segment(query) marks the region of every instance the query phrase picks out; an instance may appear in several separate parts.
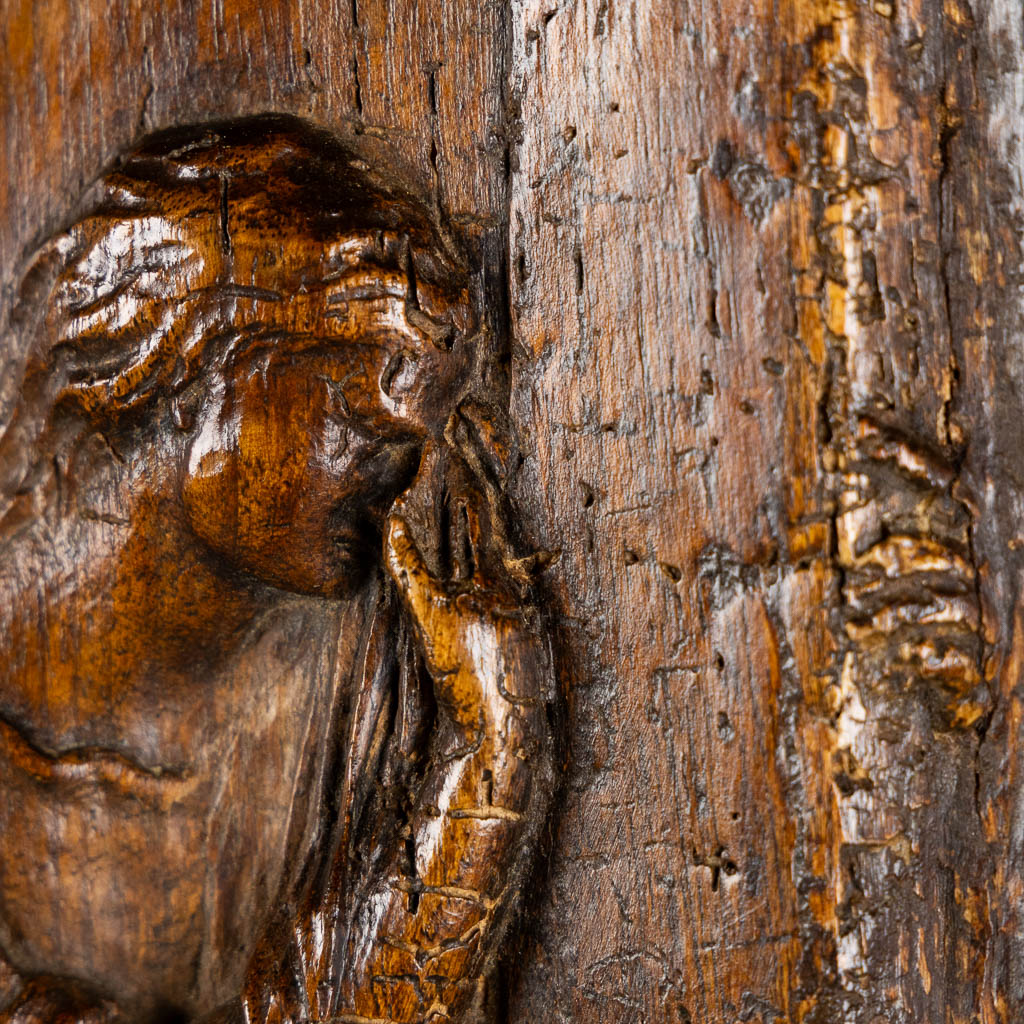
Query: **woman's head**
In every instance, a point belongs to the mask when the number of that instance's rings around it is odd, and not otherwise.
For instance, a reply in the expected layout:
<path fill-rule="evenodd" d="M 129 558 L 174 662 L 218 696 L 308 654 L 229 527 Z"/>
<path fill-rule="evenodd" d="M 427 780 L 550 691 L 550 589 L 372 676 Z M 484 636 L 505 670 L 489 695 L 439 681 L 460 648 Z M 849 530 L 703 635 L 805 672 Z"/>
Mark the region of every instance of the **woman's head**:
<path fill-rule="evenodd" d="M 20 844 L 16 868 L 35 881 L 21 887 L 26 922 L 44 901 L 53 921 L 24 959 L 64 974 L 79 972 L 146 1006 L 158 996 L 207 1000 L 230 989 L 269 910 L 279 906 L 252 967 L 252 984 L 272 1005 L 298 977 L 286 951 L 376 943 L 381 922 L 366 919 L 366 896 L 408 853 L 406 820 L 441 718 L 397 578 L 384 575 L 351 603 L 282 600 L 251 577 L 283 589 L 332 597 L 352 589 L 381 555 L 379 534 L 389 508 L 420 468 L 401 515 L 427 539 L 423 552 L 460 586 L 488 576 L 490 595 L 525 572 L 507 543 L 500 491 L 510 449 L 486 394 L 492 361 L 479 354 L 465 271 L 424 208 L 390 180 L 380 180 L 344 147 L 295 120 L 269 117 L 164 134 L 136 149 L 100 180 L 74 224 L 43 247 L 22 287 L 12 348 L 27 354 L 16 403 L 0 434 L 0 543 L 27 525 L 13 559 L 27 612 L 16 624 L 4 701 L 24 712 L 28 735 L 69 763 L 70 789 L 47 794 L 32 781 L 12 809 L 60 852 L 54 871 L 39 872 Z M 180 780 L 190 795 L 145 811 L 127 781 L 101 816 L 79 764 L 93 758 L 105 772 L 111 757 L 135 766 L 158 793 Z M 65 909 L 66 866 L 88 860 L 87 900 Z M 487 561 L 501 559 L 503 571 L 483 574 Z M 135 927 L 140 905 L 150 930 Z M 321 943 L 325 921 L 335 946 Z"/>
<path fill-rule="evenodd" d="M 207 543 L 241 567 L 286 590 L 331 594 L 348 589 L 391 501 L 409 483 L 425 440 L 441 435 L 468 376 L 475 323 L 462 263 L 424 208 L 396 183 L 374 175 L 358 157 L 325 134 L 291 118 L 267 117 L 164 133 L 135 150 L 102 179 L 86 213 L 45 248 L 34 272 L 35 316 L 23 317 L 33 336 L 22 401 L 4 443 L 25 478 L 48 472 L 52 451 L 89 428 L 145 436 L 172 428 L 183 440 L 182 497 L 190 524 Z M 24 491 L 24 479 L 7 482 Z"/>

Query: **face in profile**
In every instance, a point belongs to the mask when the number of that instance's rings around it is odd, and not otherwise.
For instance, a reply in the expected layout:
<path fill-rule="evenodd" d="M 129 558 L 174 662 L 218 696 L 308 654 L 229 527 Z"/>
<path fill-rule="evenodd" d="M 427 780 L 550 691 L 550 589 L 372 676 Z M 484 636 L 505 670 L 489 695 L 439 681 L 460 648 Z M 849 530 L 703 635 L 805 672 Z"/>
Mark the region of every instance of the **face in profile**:
<path fill-rule="evenodd" d="M 0 446 L 7 487 L 3 584 L 19 598 L 6 613 L 0 692 L 0 952 L 24 976 L 83 978 L 139 1016 L 206 1013 L 240 988 L 246 965 L 274 907 L 293 896 L 334 824 L 330 788 L 347 757 L 338 738 L 379 584 L 383 525 L 389 509 L 414 478 L 425 448 L 441 438 L 468 374 L 472 322 L 459 267 L 425 214 L 399 187 L 374 179 L 354 156 L 295 123 L 266 118 L 264 123 L 189 131 L 150 142 L 102 179 L 93 206 L 43 252 L 32 288 L 44 298 L 33 321 L 23 399 Z"/>
<path fill-rule="evenodd" d="M 389 508 L 414 477 L 424 444 L 442 432 L 462 370 L 461 354 L 438 348 L 406 318 L 402 280 L 376 279 L 372 296 L 351 298 L 339 289 L 326 288 L 300 301 L 320 304 L 321 334 L 313 344 L 282 345 L 280 338 L 251 340 L 237 352 L 204 399 L 188 454 L 182 495 L 189 522 L 199 537 L 237 566 L 283 590 L 328 596 L 352 594 L 376 559 L 381 547 L 381 525 Z"/>

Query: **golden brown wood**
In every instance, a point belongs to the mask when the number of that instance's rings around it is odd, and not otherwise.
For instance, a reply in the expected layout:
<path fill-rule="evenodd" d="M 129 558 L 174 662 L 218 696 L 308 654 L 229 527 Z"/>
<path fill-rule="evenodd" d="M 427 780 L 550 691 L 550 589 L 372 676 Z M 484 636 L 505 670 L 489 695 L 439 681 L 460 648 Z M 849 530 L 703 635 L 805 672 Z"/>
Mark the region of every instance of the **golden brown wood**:
<path fill-rule="evenodd" d="M 13 997 L 3 1019 L 14 1024 L 64 1013 L 149 1019 L 170 1014 L 256 1020 L 453 1020 L 477 996 L 544 811 L 548 783 L 547 653 L 526 599 L 526 562 L 514 556 L 503 520 L 497 423 L 487 416 L 486 372 L 490 334 L 476 319 L 460 254 L 396 179 L 393 166 L 375 174 L 359 154 L 293 118 L 262 117 L 164 132 L 127 156 L 92 190 L 74 223 L 43 246 L 27 274 L 10 322 L 28 355 L 19 397 L 0 442 L 4 482 L 4 670 L 0 695 L 2 941 Z M 431 540 L 432 569 L 417 549 L 410 522 Z"/>
<path fill-rule="evenodd" d="M 437 580 L 454 530 L 454 576 L 474 577 L 461 552 L 473 515 L 445 526 L 434 501 L 448 480 L 480 516 L 489 587 L 510 588 L 528 635 L 548 634 L 530 621 L 517 579 L 533 565 L 565 712 L 547 864 L 515 886 L 528 908 L 517 931 L 492 932 L 492 978 L 463 1011 L 491 1021 L 868 1024 L 1015 1024 L 1023 1018 L 1021 750 L 1020 310 L 1024 84 L 1020 9 L 1006 0 L 786 0 L 783 4 L 625 0 L 176 2 L 8 0 L 2 8 L 4 137 L 0 261 L 8 310 L 27 255 L 66 223 L 84 186 L 152 129 L 270 111 L 302 115 L 348 141 L 373 173 L 404 184 L 466 246 L 466 294 L 483 309 L 485 375 L 457 425 L 423 443 L 399 475 L 422 470 L 401 514 Z M 283 441 L 295 431 L 327 437 L 333 428 L 302 366 L 237 383 L 238 430 L 224 433 L 225 468 L 190 475 L 174 533 L 159 506 L 114 510 L 139 530 L 136 566 L 196 546 L 233 570 L 184 595 L 193 570 L 115 593 L 140 619 L 184 599 L 219 612 L 190 622 L 197 657 L 214 662 L 226 631 L 255 652 L 232 672 L 239 693 L 274 695 L 263 707 L 307 728 L 306 755 L 292 771 L 317 779 L 334 691 L 311 682 L 331 664 L 366 663 L 363 647 L 310 643 L 317 636 L 365 637 L 375 665 L 416 645 L 439 662 L 425 621 L 451 608 L 452 591 L 386 605 L 373 621 L 336 609 L 328 549 L 316 547 L 316 488 L 283 488 L 321 466 Z M 245 986 L 255 1016 L 321 1014 L 321 997 L 355 1012 L 423 1014 L 414 937 L 399 952 L 338 953 L 369 1003 L 308 987 L 324 970 L 314 905 L 254 895 L 239 917 L 281 911 L 265 934 L 300 921 L 300 938 L 287 954 L 268 937 Z M 376 858 L 355 866 L 366 887 L 339 914 L 392 889 L 398 931 L 431 901 L 393 867 L 395 821 L 427 822 L 443 743 L 459 743 L 457 703 L 429 741 L 413 705 L 396 700 L 391 742 L 422 757 L 385 792 L 421 794 L 398 809 L 372 793 L 342 795 L 366 810 L 343 835 Z M 268 625 L 304 648 L 304 668 L 243 626 L 259 593 L 227 598 L 237 571 L 309 594 Z M 81 983 L 27 983 L 19 1011 L 27 1021 L 112 1016 Z M 260 768 L 231 797 L 273 800 L 280 757 L 264 757 L 231 706 L 216 727 Z M 0 422 L 21 403 L 26 351 L 9 329 L 0 352 Z M 477 854 L 458 889 L 486 891 L 502 861 Z M 513 494 L 512 532 L 535 557 L 524 565 L 502 522 L 503 482 Z M 280 473 L 266 475 L 251 436 L 274 436 Z M 186 401 L 169 415 L 168 438 L 200 430 Z M 350 719 L 392 718 L 364 685 Z M 177 641 L 160 625 L 144 639 L 164 659 Z M 377 748 L 345 737 L 356 775 Z M 96 476 L 88 498 L 110 511 L 114 488 Z M 397 544 L 389 555 L 399 578 L 420 563 Z M 296 825 L 287 849 L 321 847 Z M 255 845 L 232 869 L 259 874 Z M 128 463 L 141 483 L 170 469 Z M 304 678 L 312 704 L 281 677 L 291 670 Z M 210 966 L 204 985 L 243 986 Z M 113 761 L 102 769 L 118 785 L 128 769 Z M 86 594 L 64 622 L 86 622 Z M 467 755 L 465 770 L 480 781 L 487 769 Z M 351 873 L 329 891 L 353 894 Z M 295 804 L 320 800 L 311 784 Z M 225 497 L 246 488 L 239 511 Z M 294 305 L 314 316 L 315 296 Z"/>

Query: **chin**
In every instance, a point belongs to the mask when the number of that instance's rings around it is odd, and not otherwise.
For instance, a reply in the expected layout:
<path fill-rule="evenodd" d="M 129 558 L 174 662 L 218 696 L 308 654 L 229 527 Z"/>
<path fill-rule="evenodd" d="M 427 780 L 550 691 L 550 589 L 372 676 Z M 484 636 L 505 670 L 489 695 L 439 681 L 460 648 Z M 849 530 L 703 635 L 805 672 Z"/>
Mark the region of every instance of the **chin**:
<path fill-rule="evenodd" d="M 333 577 L 320 591 L 321 596 L 334 599 L 348 599 L 356 596 L 365 586 L 375 573 L 375 563 L 370 563 L 364 558 L 344 559 Z"/>
<path fill-rule="evenodd" d="M 273 589 L 295 594 L 329 598 L 344 598 L 354 596 L 376 572 L 381 560 L 381 535 L 379 530 L 367 527 L 359 529 L 331 530 L 296 530 L 275 534 L 273 549 L 257 548 L 235 553 L 231 561 L 235 568 Z"/>

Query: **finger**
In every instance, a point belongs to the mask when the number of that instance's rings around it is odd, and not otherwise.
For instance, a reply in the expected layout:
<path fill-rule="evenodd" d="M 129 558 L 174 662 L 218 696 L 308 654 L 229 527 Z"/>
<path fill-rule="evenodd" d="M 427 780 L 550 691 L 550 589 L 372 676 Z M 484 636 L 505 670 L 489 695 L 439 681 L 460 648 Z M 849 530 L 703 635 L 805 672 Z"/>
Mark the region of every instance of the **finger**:
<path fill-rule="evenodd" d="M 447 592 L 430 572 L 412 536 L 407 522 L 399 515 L 394 513 L 389 516 L 385 548 L 385 558 L 389 570 L 415 617 L 427 633 L 431 633 L 438 614 L 447 602 Z"/>
<path fill-rule="evenodd" d="M 464 517 L 470 568 L 473 579 L 479 584 L 484 584 L 483 571 L 483 548 L 481 538 L 480 514 L 472 503 L 468 502 L 464 506 Z"/>
<path fill-rule="evenodd" d="M 459 582 L 471 579 L 474 575 L 475 566 L 474 561 L 475 552 L 472 547 L 469 533 L 467 517 L 467 502 L 463 499 L 455 503 L 450 517 L 451 521 L 451 537 L 450 548 L 452 553 L 453 571 L 453 579 Z"/>
<path fill-rule="evenodd" d="M 403 509 L 417 494 L 432 494 L 432 485 L 442 453 L 435 442 L 428 440 L 423 446 L 418 467 L 414 477 L 407 489 L 397 498 L 391 510 L 401 514 Z"/>
<path fill-rule="evenodd" d="M 431 673 L 437 680 L 455 671 L 458 663 L 458 631 L 455 620 L 457 615 L 446 590 L 429 570 L 413 538 L 407 523 L 401 516 L 393 514 L 389 517 L 386 546 L 386 559 L 389 570 L 401 592 L 405 603 L 411 612 L 422 644 L 424 657 Z"/>

